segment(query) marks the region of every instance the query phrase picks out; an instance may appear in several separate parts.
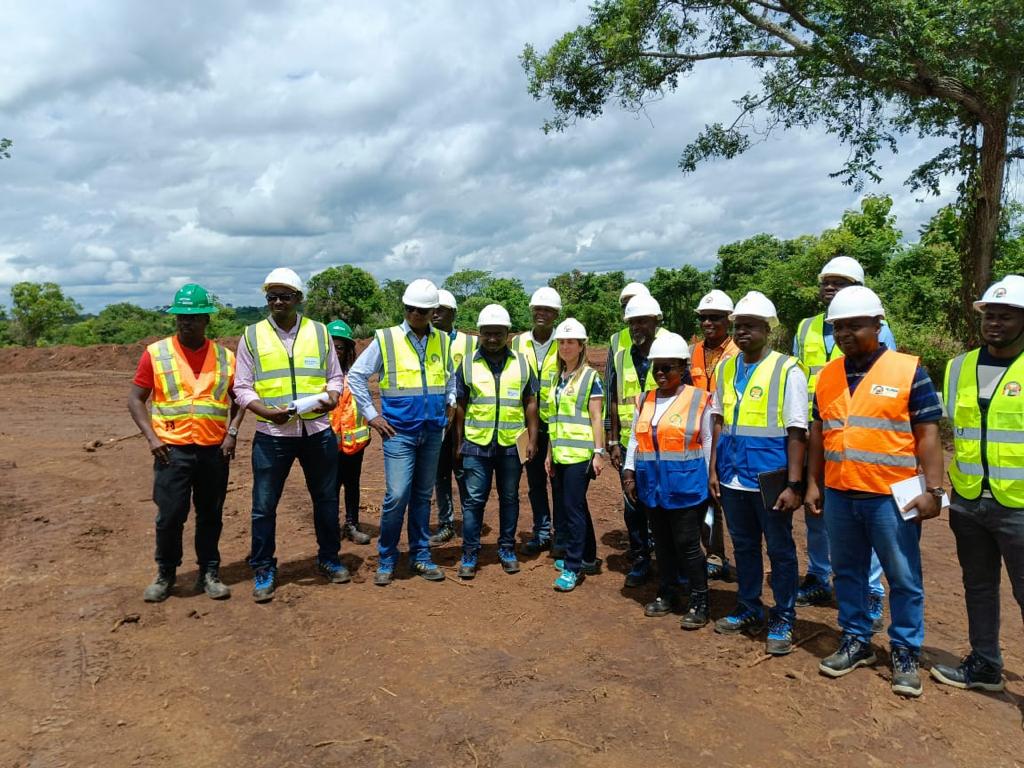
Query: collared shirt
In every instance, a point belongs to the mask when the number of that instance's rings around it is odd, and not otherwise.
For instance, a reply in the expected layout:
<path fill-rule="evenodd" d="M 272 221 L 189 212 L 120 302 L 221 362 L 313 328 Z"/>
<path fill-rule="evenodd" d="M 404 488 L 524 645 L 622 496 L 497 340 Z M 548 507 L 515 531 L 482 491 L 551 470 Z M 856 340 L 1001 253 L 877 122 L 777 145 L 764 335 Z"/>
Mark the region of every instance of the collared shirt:
<path fill-rule="evenodd" d="M 895 339 L 891 329 L 885 320 L 882 320 L 879 336 L 879 342 L 888 348 L 895 350 L 897 347 Z M 835 346 L 834 333 L 832 324 L 826 320 L 823 323 L 823 338 L 827 356 L 831 359 L 832 352 Z M 794 335 L 792 355 L 799 357 L 799 351 L 798 336 Z"/>
<path fill-rule="evenodd" d="M 383 370 L 383 357 L 376 335 L 359 356 L 348 372 L 348 383 L 359 410 L 368 422 L 379 415 L 379 411 L 375 406 L 369 391 L 369 379 L 376 374 L 379 378 Z M 424 360 L 430 331 L 420 339 L 412 330 L 407 321 L 403 321 L 400 327 L 412 344 L 418 355 L 422 364 Z M 455 379 L 450 357 L 446 381 L 446 401 L 451 408 L 456 404 Z"/>
<path fill-rule="evenodd" d="M 467 456 L 493 457 L 495 455 L 511 455 L 517 453 L 517 446 L 499 446 L 497 442 L 498 434 L 495 429 L 490 445 L 482 446 L 463 438 L 461 454 Z M 515 356 L 513 352 L 506 347 L 504 356 L 496 363 L 488 359 L 479 348 L 475 353 L 473 360 L 482 360 L 487 364 L 495 378 L 496 391 L 501 393 L 500 377 L 504 369 L 506 360 Z M 456 373 L 456 398 L 464 407 L 468 407 L 469 389 L 465 381 L 464 370 L 461 365 Z M 536 397 L 539 391 L 539 380 L 528 367 L 528 376 L 522 387 L 521 396 L 525 407 L 525 402 L 528 397 Z"/>
<path fill-rule="evenodd" d="M 234 385 L 235 397 L 240 408 L 246 408 L 250 403 L 260 400 L 254 388 L 254 360 L 243 335 L 239 340 L 236 355 L 236 369 Z M 294 418 L 282 425 L 278 425 L 271 422 L 256 421 L 256 431 L 275 437 L 299 437 L 318 433 L 330 427 L 330 418 L 328 413 L 319 415 L 316 419 Z M 344 375 L 332 347 L 327 356 L 327 372 L 326 389 L 335 392 L 340 396 L 344 389 Z M 298 332 L 302 317 L 299 313 L 293 326 L 288 332 L 280 328 L 271 317 L 267 317 L 290 357 Z"/>

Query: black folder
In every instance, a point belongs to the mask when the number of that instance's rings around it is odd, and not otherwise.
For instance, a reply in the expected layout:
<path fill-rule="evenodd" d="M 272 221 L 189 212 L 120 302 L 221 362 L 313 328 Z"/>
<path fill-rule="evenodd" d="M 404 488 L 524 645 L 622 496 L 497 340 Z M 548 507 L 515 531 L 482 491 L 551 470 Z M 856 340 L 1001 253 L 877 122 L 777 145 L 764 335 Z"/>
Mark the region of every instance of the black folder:
<path fill-rule="evenodd" d="M 782 469 L 774 471 L 758 473 L 758 484 L 764 505 L 766 510 L 770 512 L 776 504 L 778 498 L 787 486 L 788 480 L 788 469 Z"/>

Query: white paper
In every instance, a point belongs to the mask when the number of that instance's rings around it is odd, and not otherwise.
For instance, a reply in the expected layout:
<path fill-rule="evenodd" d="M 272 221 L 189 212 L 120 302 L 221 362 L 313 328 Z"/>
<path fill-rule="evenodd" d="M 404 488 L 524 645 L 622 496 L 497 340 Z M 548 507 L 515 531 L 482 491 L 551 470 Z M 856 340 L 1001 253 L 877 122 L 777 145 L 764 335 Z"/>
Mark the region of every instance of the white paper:
<path fill-rule="evenodd" d="M 329 401 L 329 395 L 325 392 L 296 399 L 291 403 L 290 407 L 294 409 L 297 414 L 303 414 L 311 411 Z"/>
<path fill-rule="evenodd" d="M 704 523 L 709 529 L 713 529 L 714 523 L 714 507 L 709 503 L 705 516 Z"/>
<path fill-rule="evenodd" d="M 925 492 L 926 488 L 925 478 L 920 474 L 890 486 L 893 497 L 903 519 L 908 520 L 914 519 L 918 514 L 916 507 L 903 512 L 904 507 L 917 496 Z M 946 508 L 951 504 L 948 496 L 944 491 L 939 508 Z"/>

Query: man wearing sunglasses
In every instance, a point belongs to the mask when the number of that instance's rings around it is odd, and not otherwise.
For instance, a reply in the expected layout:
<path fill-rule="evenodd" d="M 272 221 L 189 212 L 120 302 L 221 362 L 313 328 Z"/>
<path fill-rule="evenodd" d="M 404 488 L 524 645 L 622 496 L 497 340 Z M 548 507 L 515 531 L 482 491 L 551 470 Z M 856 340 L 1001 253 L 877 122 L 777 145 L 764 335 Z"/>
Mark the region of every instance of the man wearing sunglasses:
<path fill-rule="evenodd" d="M 338 445 L 328 415 L 337 405 L 343 389 L 343 374 L 325 326 L 297 312 L 303 297 L 303 283 L 292 269 L 276 268 L 267 277 L 263 286 L 271 316 L 246 328 L 237 348 L 235 390 L 238 407 L 252 411 L 258 420 L 252 447 L 253 490 L 251 566 L 255 572 L 253 597 L 256 602 L 271 601 L 277 585 L 276 536 L 276 513 L 279 500 L 294 460 L 299 460 L 313 504 L 314 524 L 318 546 L 317 569 L 332 583 L 348 583 L 351 575 L 340 559 L 339 495 L 336 481 Z M 324 403 L 308 413 L 298 414 L 288 407 L 295 399 L 321 394 Z"/>
<path fill-rule="evenodd" d="M 391 583 L 398 555 L 398 547 L 403 521 L 408 511 L 409 560 L 412 572 L 430 581 L 444 581 L 445 575 L 432 560 L 429 548 L 429 527 L 430 505 L 443 438 L 456 402 L 450 339 L 447 334 L 430 325 L 433 312 L 439 303 L 438 290 L 430 280 L 418 279 L 410 283 L 403 295 L 404 321 L 399 325 L 379 330 L 349 371 L 349 385 L 358 407 L 369 423 L 382 437 L 385 466 L 386 490 L 381 512 L 381 531 L 378 542 L 380 560 L 373 583 L 383 587 Z M 380 411 L 375 407 L 369 391 L 369 377 L 378 375 L 381 398 Z"/>

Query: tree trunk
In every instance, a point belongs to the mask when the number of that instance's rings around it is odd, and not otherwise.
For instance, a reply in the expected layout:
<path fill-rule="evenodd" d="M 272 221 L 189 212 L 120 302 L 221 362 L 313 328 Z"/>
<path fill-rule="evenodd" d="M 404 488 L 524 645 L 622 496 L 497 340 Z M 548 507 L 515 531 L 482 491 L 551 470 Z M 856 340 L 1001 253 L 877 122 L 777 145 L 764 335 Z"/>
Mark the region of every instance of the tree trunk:
<path fill-rule="evenodd" d="M 979 344 L 978 324 L 974 320 L 973 304 L 989 285 L 999 228 L 1006 164 L 1008 129 L 1008 114 L 1002 114 L 994 117 L 984 123 L 980 160 L 970 191 L 961 254 L 961 299 L 966 319 L 966 341 L 971 348 Z"/>

